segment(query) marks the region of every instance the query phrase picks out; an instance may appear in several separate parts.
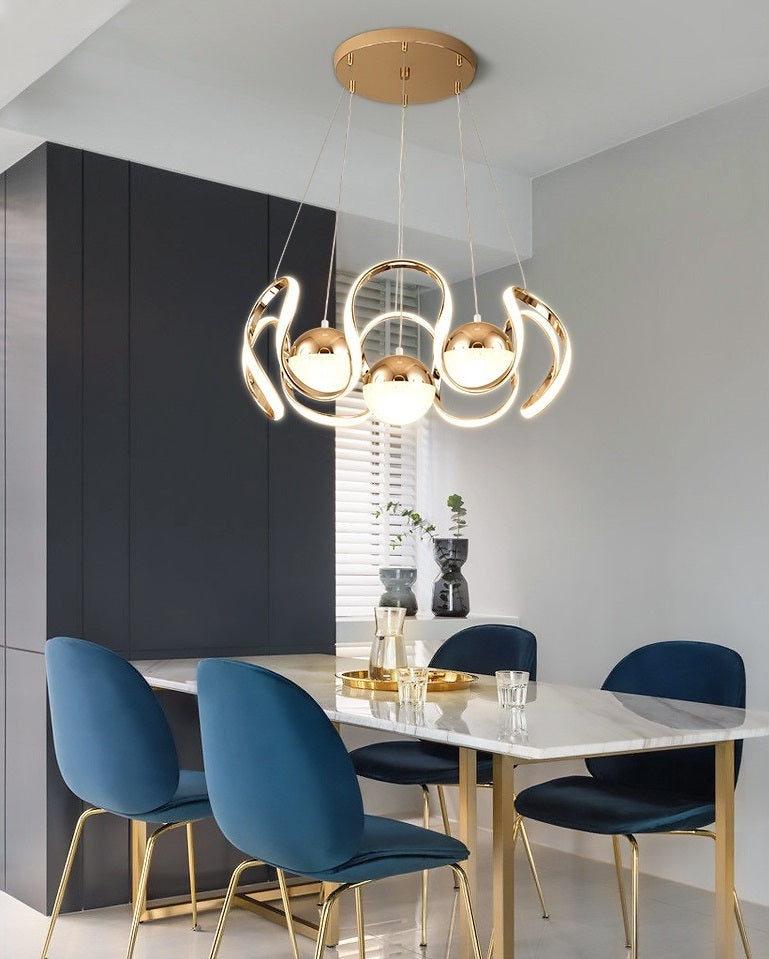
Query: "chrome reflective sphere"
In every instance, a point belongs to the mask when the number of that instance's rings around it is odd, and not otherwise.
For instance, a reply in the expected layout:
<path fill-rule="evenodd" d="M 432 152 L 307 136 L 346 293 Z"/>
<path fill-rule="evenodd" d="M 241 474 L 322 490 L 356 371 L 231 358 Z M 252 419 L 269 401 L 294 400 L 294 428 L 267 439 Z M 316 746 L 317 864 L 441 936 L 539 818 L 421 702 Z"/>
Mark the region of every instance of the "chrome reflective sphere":
<path fill-rule="evenodd" d="M 512 368 L 515 357 L 509 336 L 500 328 L 484 321 L 474 321 L 464 324 L 451 333 L 446 342 L 443 353 L 443 361 L 449 377 L 460 387 L 469 391 L 480 391 L 492 389 L 504 381 Z"/>
<path fill-rule="evenodd" d="M 318 327 L 310 330 L 299 336 L 290 349 L 287 361 L 290 377 L 297 387 L 307 394 L 315 398 L 340 393 L 347 387 L 350 377 L 351 367 L 349 348 L 342 332 L 331 327 Z"/>

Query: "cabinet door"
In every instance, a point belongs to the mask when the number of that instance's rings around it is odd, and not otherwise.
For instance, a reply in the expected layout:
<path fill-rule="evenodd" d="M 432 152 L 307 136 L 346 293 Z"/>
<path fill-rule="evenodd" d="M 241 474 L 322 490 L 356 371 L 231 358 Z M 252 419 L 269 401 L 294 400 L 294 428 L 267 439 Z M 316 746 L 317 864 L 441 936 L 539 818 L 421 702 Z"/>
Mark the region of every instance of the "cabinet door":
<path fill-rule="evenodd" d="M 267 281 L 267 198 L 258 194 L 132 164 L 131 173 L 130 287 L 131 475 L 130 531 L 131 595 L 131 651 L 133 658 L 217 654 L 244 654 L 268 650 L 268 436 L 266 422 L 256 411 L 241 382 L 239 358 L 243 324 L 255 296 Z"/>
<path fill-rule="evenodd" d="M 288 408 L 285 420 L 271 426 L 269 437 L 270 463 L 270 637 L 272 652 L 333 652 L 335 640 L 335 561 L 334 430 L 308 423 Z M 299 305 L 292 329 L 294 339 L 303 331 L 321 324 L 326 296 L 334 217 L 330 211 L 304 206 L 283 260 L 281 272 L 300 278 L 301 292 Z M 270 197 L 270 269 L 274 272 L 296 211 L 296 203 Z M 328 319 L 334 324 L 334 285 L 332 280 Z"/>

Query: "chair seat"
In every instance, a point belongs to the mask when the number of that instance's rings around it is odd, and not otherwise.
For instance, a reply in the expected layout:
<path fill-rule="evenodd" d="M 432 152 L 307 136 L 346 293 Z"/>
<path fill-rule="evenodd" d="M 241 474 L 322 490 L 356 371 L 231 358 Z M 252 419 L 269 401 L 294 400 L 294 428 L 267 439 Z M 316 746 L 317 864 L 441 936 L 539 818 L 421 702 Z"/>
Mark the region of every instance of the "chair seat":
<path fill-rule="evenodd" d="M 434 831 L 387 818 L 365 815 L 361 842 L 357 852 L 343 864 L 321 873 L 314 873 L 307 878 L 344 883 L 378 879 L 445 866 L 461 862 L 468 858 L 469 853 L 465 845 L 456 839 Z"/>
<path fill-rule="evenodd" d="M 376 743 L 358 748 L 350 753 L 356 773 L 361 777 L 389 783 L 408 785 L 453 785 L 459 782 L 459 755 L 457 747 L 442 744 L 419 741 L 400 740 Z M 477 764 L 477 779 L 479 783 L 492 782 L 492 757 L 489 753 L 479 752 Z"/>
<path fill-rule="evenodd" d="M 142 814 L 132 815 L 129 818 L 139 821 L 165 823 L 193 821 L 211 817 L 212 813 L 207 791 L 205 776 L 204 772 L 189 770 L 180 770 L 178 787 L 171 801 L 156 809 Z"/>
<path fill-rule="evenodd" d="M 590 776 L 570 776 L 546 782 L 526 789 L 519 793 L 515 802 L 517 812 L 527 818 L 566 828 L 598 834 L 616 835 L 620 834 L 665 832 L 676 829 L 691 829 L 704 828 L 715 820 L 715 804 L 700 798 L 662 791 L 630 788 L 602 783 Z"/>

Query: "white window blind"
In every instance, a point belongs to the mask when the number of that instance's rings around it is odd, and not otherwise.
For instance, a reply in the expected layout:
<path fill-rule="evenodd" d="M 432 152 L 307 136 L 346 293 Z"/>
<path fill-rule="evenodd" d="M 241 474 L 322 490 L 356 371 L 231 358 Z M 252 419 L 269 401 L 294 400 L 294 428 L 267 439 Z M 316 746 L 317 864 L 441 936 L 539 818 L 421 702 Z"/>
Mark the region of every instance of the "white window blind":
<path fill-rule="evenodd" d="M 355 428 L 336 428 L 336 616 L 369 616 L 383 590 L 378 573 L 381 565 L 416 565 L 416 549 L 410 537 L 393 552 L 388 545 L 401 526 L 400 521 L 389 517 L 373 518 L 374 511 L 391 500 L 418 509 L 420 461 L 426 448 L 426 424 L 424 419 L 408 426 L 390 426 L 371 420 Z M 394 307 L 394 280 L 377 277 L 356 296 L 356 314 L 360 328 L 377 314 Z M 398 344 L 399 324 L 397 320 L 376 328 L 366 339 L 365 352 L 369 365 L 394 351 Z M 336 282 L 337 325 L 341 327 L 343 305 L 355 277 L 338 271 Z M 420 329 L 412 322 L 404 321 L 403 346 L 406 353 L 421 356 Z M 338 414 L 347 414 L 364 409 L 362 389 L 358 388 L 335 405 Z M 403 309 L 419 313 L 419 287 L 405 284 Z"/>

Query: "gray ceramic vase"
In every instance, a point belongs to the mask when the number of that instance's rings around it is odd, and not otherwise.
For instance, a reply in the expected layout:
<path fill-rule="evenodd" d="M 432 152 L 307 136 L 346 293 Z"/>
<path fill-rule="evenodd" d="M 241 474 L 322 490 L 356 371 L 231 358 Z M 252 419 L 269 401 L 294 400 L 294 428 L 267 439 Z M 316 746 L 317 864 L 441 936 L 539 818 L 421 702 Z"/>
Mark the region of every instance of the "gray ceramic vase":
<path fill-rule="evenodd" d="M 405 607 L 407 616 L 415 616 L 417 612 L 417 599 L 411 587 L 416 582 L 417 571 L 416 567 L 382 567 L 379 571 L 380 579 L 386 591 L 380 596 L 379 606 L 388 606 Z"/>

